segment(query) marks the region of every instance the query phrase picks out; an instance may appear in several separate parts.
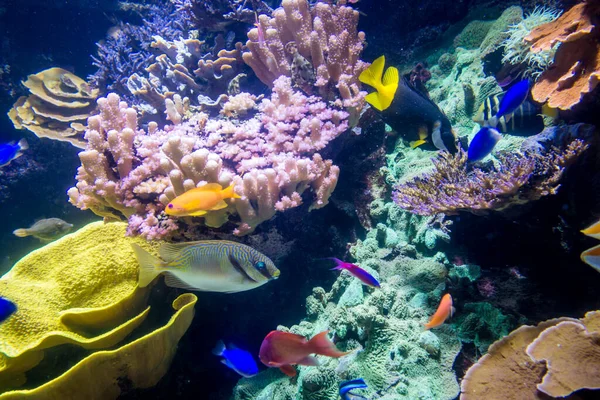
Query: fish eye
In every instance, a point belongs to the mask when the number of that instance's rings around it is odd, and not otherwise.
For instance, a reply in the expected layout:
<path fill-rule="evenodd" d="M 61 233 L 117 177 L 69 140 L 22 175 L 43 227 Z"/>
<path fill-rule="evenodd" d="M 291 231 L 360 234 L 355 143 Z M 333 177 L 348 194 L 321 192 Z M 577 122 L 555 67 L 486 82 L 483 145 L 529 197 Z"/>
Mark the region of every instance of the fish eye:
<path fill-rule="evenodd" d="M 260 262 L 257 262 L 255 266 L 256 266 L 257 269 L 262 270 L 260 269 L 264 269 L 266 268 L 266 264 L 262 261 L 258 261 Z"/>
<path fill-rule="evenodd" d="M 170 209 L 174 208 L 173 207 L 173 204 L 171 203 L 169 203 L 167 207 Z"/>

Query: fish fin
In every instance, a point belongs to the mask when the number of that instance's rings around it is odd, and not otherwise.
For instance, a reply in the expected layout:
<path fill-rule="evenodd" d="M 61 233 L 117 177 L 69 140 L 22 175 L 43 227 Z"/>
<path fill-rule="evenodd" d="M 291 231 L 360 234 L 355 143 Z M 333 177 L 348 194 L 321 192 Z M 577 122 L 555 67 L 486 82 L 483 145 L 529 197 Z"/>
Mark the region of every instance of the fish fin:
<path fill-rule="evenodd" d="M 389 67 L 386 71 L 383 77 L 382 83 L 384 87 L 393 88 L 394 93 L 399 83 L 399 76 L 398 69 L 394 67 Z"/>
<path fill-rule="evenodd" d="M 17 230 L 13 231 L 13 234 L 18 237 L 26 237 L 30 235 L 27 229 L 21 228 L 19 229 L 15 229 Z"/>
<path fill-rule="evenodd" d="M 440 121 L 436 121 L 434 125 L 434 129 L 431 136 L 432 137 L 433 145 L 440 150 L 448 151 L 447 147 L 445 145 L 441 136 L 441 123 Z"/>
<path fill-rule="evenodd" d="M 418 131 L 418 135 L 420 140 L 424 140 L 428 137 L 429 133 L 428 129 L 426 125 L 423 125 L 419 127 Z"/>
<path fill-rule="evenodd" d="M 598 239 L 600 239 L 600 220 L 598 220 L 598 221 L 584 229 L 580 231 L 587 236 L 592 237 Z"/>
<path fill-rule="evenodd" d="M 511 113 L 503 116 L 505 121 L 506 121 L 506 123 L 510 122 L 511 119 L 514 115 L 514 113 Z"/>
<path fill-rule="evenodd" d="M 456 309 L 455 307 L 451 307 L 449 318 L 451 319 L 455 315 Z"/>
<path fill-rule="evenodd" d="M 600 272 L 600 245 L 591 248 L 581 253 L 581 260 L 599 272 Z"/>
<path fill-rule="evenodd" d="M 207 214 L 207 211 L 203 210 L 199 210 L 192 213 L 187 214 L 187 216 L 203 216 Z"/>
<path fill-rule="evenodd" d="M 202 186 L 196 188 L 191 190 L 200 191 L 215 191 L 215 192 L 223 190 L 222 186 L 220 184 L 216 183 L 209 183 Z"/>
<path fill-rule="evenodd" d="M 498 124 L 498 118 L 495 116 L 491 118 L 487 121 L 487 126 L 495 129 Z"/>
<path fill-rule="evenodd" d="M 28 142 L 23 137 L 18 143 L 19 146 L 21 151 L 28 150 L 29 148 Z"/>
<path fill-rule="evenodd" d="M 413 150 L 414 149 L 428 142 L 427 141 L 422 139 L 421 139 L 416 141 L 412 141 L 410 142 L 410 146 Z"/>
<path fill-rule="evenodd" d="M 298 361 L 297 364 L 301 365 L 310 366 L 316 366 L 320 365 L 318 360 L 314 357 L 312 356 L 308 356 Z"/>
<path fill-rule="evenodd" d="M 160 246 L 158 250 L 160 256 L 165 263 L 169 263 L 178 257 L 180 253 L 186 246 L 181 246 L 181 244 L 171 244 L 167 243 Z"/>
<path fill-rule="evenodd" d="M 236 193 L 235 194 L 234 187 L 235 189 L 234 184 L 231 184 L 231 185 L 224 189 L 223 189 L 222 193 L 222 197 L 224 198 L 228 198 L 237 199 L 242 197 Z"/>
<path fill-rule="evenodd" d="M 131 244 L 132 247 L 137 260 L 139 264 L 139 272 L 138 287 L 146 287 L 160 274 L 160 270 L 156 267 L 160 265 L 160 260 L 155 257 L 137 244 Z"/>
<path fill-rule="evenodd" d="M 386 107 L 384 109 L 384 105 L 380 96 L 379 92 L 376 91 L 369 94 L 365 97 L 366 102 L 368 103 L 375 108 L 380 111 L 383 111 Z"/>
<path fill-rule="evenodd" d="M 289 365 L 283 365 L 278 368 L 286 375 L 290 377 L 294 377 L 297 374 L 295 368 L 291 365 L 287 364 Z"/>
<path fill-rule="evenodd" d="M 308 345 L 313 353 L 337 358 L 345 355 L 350 352 L 343 352 L 338 350 L 333 342 L 327 337 L 328 331 L 324 331 L 319 333 L 309 340 Z"/>
<path fill-rule="evenodd" d="M 372 62 L 371 65 L 359 75 L 359 81 L 373 87 L 373 88 L 377 89 L 381 86 L 381 82 L 383 74 L 385 63 L 385 56 L 383 55 Z"/>
<path fill-rule="evenodd" d="M 228 205 L 224 200 L 220 200 L 216 205 L 212 207 L 209 211 L 214 211 L 223 209 L 228 207 Z"/>
<path fill-rule="evenodd" d="M 542 106 L 542 115 L 544 115 L 550 117 L 554 119 L 558 118 L 559 112 L 558 114 L 558 109 L 550 107 L 547 103 Z"/>
<path fill-rule="evenodd" d="M 219 340 L 216 345 L 212 351 L 213 354 L 219 356 L 221 356 L 225 350 L 227 348 L 222 340 Z"/>
<path fill-rule="evenodd" d="M 174 275 L 171 271 L 167 271 L 165 275 L 165 283 L 167 286 L 177 288 L 191 290 L 198 290 L 198 289 L 181 280 L 180 278 Z"/>

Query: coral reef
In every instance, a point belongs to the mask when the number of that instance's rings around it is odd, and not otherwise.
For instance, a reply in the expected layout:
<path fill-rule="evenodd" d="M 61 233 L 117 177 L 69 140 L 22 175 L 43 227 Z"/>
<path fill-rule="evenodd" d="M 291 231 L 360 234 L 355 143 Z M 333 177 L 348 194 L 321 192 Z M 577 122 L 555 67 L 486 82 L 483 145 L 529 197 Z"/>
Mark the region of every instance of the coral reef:
<path fill-rule="evenodd" d="M 588 146 L 581 140 L 575 139 L 562 149 L 554 148 L 542 153 L 527 151 L 523 154 L 517 153 L 503 154 L 499 156 L 500 166 L 487 169 L 481 166 L 468 164 L 466 153 L 461 150 L 455 156 L 442 152 L 434 162 L 435 168 L 433 172 L 409 182 L 397 186 L 393 198 L 400 207 L 420 215 L 431 215 L 442 213 L 449 215 L 464 211 L 477 213 L 486 210 L 501 210 L 511 206 L 536 200 L 543 196 L 555 193 L 559 186 L 559 181 L 565 167 L 574 161 Z"/>
<path fill-rule="evenodd" d="M 461 384 L 461 400 L 486 398 L 491 400 L 500 399 L 512 400 L 527 398 L 533 399 L 562 398 L 582 388 L 600 388 L 600 371 L 598 337 L 600 333 L 600 311 L 587 312 L 583 319 L 561 318 L 542 322 L 536 326 L 522 326 L 492 345 L 487 354 L 469 369 Z"/>
<path fill-rule="evenodd" d="M 99 215 L 109 219 L 129 218 L 131 233 L 138 233 L 149 239 L 164 237 L 178 229 L 178 222 L 166 216 L 162 211 L 171 199 L 194 187 L 208 183 L 218 183 L 225 187 L 233 182 L 241 199 L 236 199 L 228 209 L 207 213 L 206 225 L 219 227 L 227 221 L 227 213 L 237 213 L 240 219 L 236 233 L 241 235 L 252 232 L 258 224 L 271 218 L 275 213 L 303 204 L 302 194 L 310 188 L 314 194 L 311 209 L 325 206 L 337 182 L 340 169 L 317 153 L 348 128 L 347 112 L 329 107 L 317 97 L 308 97 L 292 89 L 290 78 L 282 77 L 276 81 L 271 98 L 261 100 L 258 115 L 241 120 L 208 120 L 206 114 L 198 113 L 188 121 L 159 130 L 155 123 L 150 123 L 146 133 L 138 128 L 136 112 L 114 94 L 98 100 L 100 115 L 89 118 L 87 136 L 88 148 L 79 155 L 82 162 L 77 174 L 78 186 L 69 190 L 70 201 L 79 208 L 90 209 Z"/>
<path fill-rule="evenodd" d="M 600 27 L 594 25 L 594 19 L 600 12 L 600 4 L 596 1 L 588 1 L 577 4 L 556 20 L 542 25 L 534 29 L 525 39 L 531 46 L 531 51 L 535 54 L 552 49 L 556 44 L 560 44 L 554 58 L 553 66 L 542 74 L 534 85 L 531 92 L 534 99 L 542 104 L 547 101 L 550 107 L 565 110 L 570 109 L 577 104 L 588 94 L 594 90 L 600 80 Z"/>
<path fill-rule="evenodd" d="M 85 129 L 83 124 L 95 109 L 95 100 L 99 91 L 90 87 L 84 80 L 61 68 L 51 68 L 30 76 L 23 84 L 30 91 L 31 95 L 20 97 L 9 112 L 9 117 L 17 129 L 27 129 L 39 137 L 68 142 L 79 148 L 85 148 L 85 142 L 82 137 Z"/>
<path fill-rule="evenodd" d="M 154 386 L 167 372 L 177 349 L 177 344 L 192 322 L 194 315 L 194 306 L 197 300 L 195 295 L 190 293 L 181 295 L 173 301 L 172 306 L 176 312 L 165 325 L 133 341 L 114 350 L 96 352 L 82 360 L 59 377 L 34 389 L 7 392 L 0 395 L 0 399 L 4 400 L 30 398 L 91 398 L 116 399 L 124 391 L 136 388 L 148 388 Z M 89 382 L 82 386 L 81 382 Z M 127 380 L 127 385 L 122 384 Z"/>
<path fill-rule="evenodd" d="M 499 49 L 500 49 L 503 43 L 509 36 L 508 28 L 519 23 L 523 20 L 523 11 L 521 7 L 517 6 L 512 6 L 503 11 L 503 12 L 499 18 L 491 25 L 486 36 L 479 47 L 480 53 L 482 59 Z"/>
<path fill-rule="evenodd" d="M 87 349 L 99 349 L 113 346 L 138 327 L 148 314 L 148 309 L 144 310 L 147 296 L 147 290 L 137 288 L 137 262 L 129 245 L 134 242 L 150 250 L 146 241 L 140 238 L 123 238 L 127 226 L 123 223 L 104 225 L 100 223 L 93 223 L 80 230 L 31 253 L 21 260 L 5 275 L 0 279 L 0 294 L 18 304 L 18 311 L 0 326 L 0 334 L 3 339 L 0 343 L 0 388 L 5 389 L 25 384 L 25 372 L 39 363 L 43 357 L 45 349 L 68 343 Z"/>
<path fill-rule="evenodd" d="M 536 79 L 548 68 L 554 57 L 555 49 L 551 48 L 536 52 L 531 51 L 531 46 L 524 40 L 535 27 L 554 21 L 562 14 L 559 10 L 543 7 L 537 7 L 520 22 L 510 26 L 507 32 L 508 36 L 502 44 L 503 50 L 502 62 L 515 65 L 524 64 L 527 66 L 522 73 L 522 77 L 526 78 L 530 77 Z"/>
<path fill-rule="evenodd" d="M 176 5 L 177 13 L 185 15 L 193 21 L 200 29 L 208 31 L 222 31 L 234 22 L 243 22 L 247 24 L 253 24 L 255 17 L 254 12 L 267 13 L 272 10 L 266 3 L 261 0 L 253 0 L 251 3 L 252 9 L 246 8 L 247 2 L 238 0 L 173 0 L 172 2 Z"/>

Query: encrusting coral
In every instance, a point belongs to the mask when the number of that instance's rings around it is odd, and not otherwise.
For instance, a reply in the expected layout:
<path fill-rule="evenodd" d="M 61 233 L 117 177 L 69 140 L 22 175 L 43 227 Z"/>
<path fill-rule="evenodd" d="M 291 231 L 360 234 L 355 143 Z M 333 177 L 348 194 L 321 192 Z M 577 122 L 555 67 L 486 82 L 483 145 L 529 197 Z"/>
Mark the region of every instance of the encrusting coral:
<path fill-rule="evenodd" d="M 60 376 L 34 389 L 8 392 L 0 395 L 0 400 L 77 398 L 86 399 L 117 399 L 125 387 L 130 388 L 147 388 L 155 386 L 168 370 L 175 354 L 178 342 L 191 324 L 194 316 L 194 306 L 197 300 L 195 295 L 189 293 L 181 295 L 173 301 L 172 306 L 176 312 L 165 325 L 132 342 L 113 350 L 96 352 L 82 360 Z M 127 385 L 122 385 L 125 380 Z"/>
<path fill-rule="evenodd" d="M 487 354 L 468 370 L 461 384 L 461 400 L 477 399 L 504 400 L 564 398 L 581 389 L 596 389 L 600 387 L 600 311 L 587 312 L 583 319 L 562 318 L 545 321 L 535 326 L 523 326 L 512 332 L 492 345 Z"/>
<path fill-rule="evenodd" d="M 85 141 L 83 140 L 84 124 L 86 120 L 95 109 L 95 100 L 99 91 L 90 87 L 84 80 L 61 68 L 51 68 L 29 76 L 23 85 L 29 89 L 31 95 L 20 97 L 8 114 L 15 127 L 19 129 L 28 129 L 39 137 L 68 142 L 79 148 L 85 148 Z"/>
<path fill-rule="evenodd" d="M 531 46 L 531 52 L 537 53 L 549 50 L 558 44 L 552 67 L 543 72 L 534 85 L 531 92 L 534 100 L 543 103 L 547 101 L 550 107 L 565 110 L 570 109 L 577 104 L 600 83 L 600 28 L 595 20 L 600 13 L 600 2 L 596 0 L 590 0 L 576 5 L 555 20 L 534 29 L 525 39 Z"/>
<path fill-rule="evenodd" d="M 86 136 L 88 144 L 87 150 L 79 154 L 82 164 L 78 171 L 76 187 L 69 190 L 70 202 L 83 209 L 89 209 L 108 219 L 130 218 L 130 233 L 138 233 L 149 239 L 165 237 L 179 228 L 178 222 L 163 213 L 164 207 L 172 199 L 188 190 L 206 183 L 218 183 L 224 187 L 234 183 L 236 192 L 242 197 L 233 201 L 227 209 L 207 213 L 206 225 L 221 227 L 227 220 L 227 213 L 236 213 L 240 219 L 236 233 L 241 235 L 253 231 L 257 225 L 281 211 L 303 204 L 302 194 L 309 189 L 313 192 L 311 208 L 319 208 L 326 205 L 339 177 L 339 168 L 318 153 L 348 128 L 348 113 L 342 110 L 328 107 L 319 97 L 309 97 L 292 89 L 290 78 L 282 77 L 276 81 L 271 98 L 265 98 L 257 105 L 259 113 L 239 120 L 209 119 L 206 114 L 198 113 L 185 122 L 159 129 L 155 123 L 150 123 L 146 133 L 138 128 L 136 111 L 128 107 L 114 94 L 98 100 L 100 115 L 89 118 Z"/>
<path fill-rule="evenodd" d="M 123 238 L 127 226 L 123 223 L 111 224 L 93 223 L 78 231 L 31 253 L 22 259 L 5 275 L 0 280 L 0 295 L 18 304 L 18 311 L 0 326 L 0 385 L 18 386 L 26 382 L 23 372 L 35 366 L 42 358 L 44 349 L 68 343 L 88 349 L 97 349 L 113 346 L 134 330 L 146 317 L 148 310 L 144 310 L 147 296 L 147 290 L 137 288 L 137 262 L 129 245 L 134 242 L 150 250 L 148 243 L 140 238 Z M 89 335 L 90 330 L 97 334 Z"/>

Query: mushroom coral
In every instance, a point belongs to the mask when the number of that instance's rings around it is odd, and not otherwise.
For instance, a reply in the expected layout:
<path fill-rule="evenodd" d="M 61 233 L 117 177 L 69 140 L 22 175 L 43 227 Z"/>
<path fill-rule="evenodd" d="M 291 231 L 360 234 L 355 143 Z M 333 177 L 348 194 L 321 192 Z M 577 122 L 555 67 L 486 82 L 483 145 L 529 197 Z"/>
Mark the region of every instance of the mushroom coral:
<path fill-rule="evenodd" d="M 493 344 L 482 358 L 468 370 L 461 384 L 461 400 L 481 399 L 492 400 L 548 399 L 557 397 L 576 398 L 575 391 L 586 388 L 600 388 L 600 311 L 587 312 L 583 319 L 562 318 L 545 321 L 535 326 L 522 326 Z"/>
<path fill-rule="evenodd" d="M 531 43 L 531 51 L 535 53 L 550 49 L 559 43 L 552 66 L 542 74 L 532 89 L 532 95 L 535 101 L 543 103 L 547 101 L 550 107 L 565 110 L 570 109 L 581 101 L 585 95 L 594 90 L 600 80 L 600 30 L 597 25 L 597 20 L 600 13 L 600 0 L 590 0 L 576 5 L 560 17 L 553 21 L 533 29 L 524 41 Z"/>
<path fill-rule="evenodd" d="M 197 300 L 195 295 L 188 293 L 180 296 L 171 304 L 176 311 L 167 324 L 132 342 L 114 350 L 97 352 L 85 358 L 59 377 L 35 389 L 9 392 L 0 395 L 0 400 L 19 399 L 35 399 L 39 400 L 54 399 L 115 399 L 121 394 L 123 382 L 127 382 L 129 388 L 148 388 L 154 386 L 166 373 L 176 352 L 178 342 L 190 326 L 194 316 L 194 306 Z"/>
<path fill-rule="evenodd" d="M 84 80 L 61 68 L 51 68 L 30 76 L 23 84 L 28 88 L 31 94 L 27 97 L 23 96 L 18 99 L 8 114 L 16 129 L 28 129 L 39 137 L 45 137 L 50 139 L 69 142 L 76 147 L 85 148 L 83 137 L 85 122 L 95 108 L 95 100 L 98 94 L 98 89 L 91 89 Z"/>
<path fill-rule="evenodd" d="M 101 349 L 116 345 L 143 322 L 148 313 L 146 306 L 148 289 L 140 289 L 137 285 L 138 265 L 130 245 L 134 243 L 152 251 L 152 247 L 144 239 L 125 237 L 126 223 L 105 224 L 98 222 L 88 225 L 80 230 L 29 254 L 15 264 L 11 270 L 0 279 L 0 296 L 10 299 L 19 309 L 0 326 L 0 390 L 17 387 L 25 383 L 24 373 L 38 364 L 43 359 L 43 350 L 68 343 L 87 349 Z"/>

